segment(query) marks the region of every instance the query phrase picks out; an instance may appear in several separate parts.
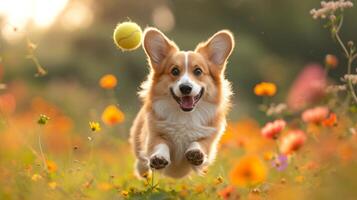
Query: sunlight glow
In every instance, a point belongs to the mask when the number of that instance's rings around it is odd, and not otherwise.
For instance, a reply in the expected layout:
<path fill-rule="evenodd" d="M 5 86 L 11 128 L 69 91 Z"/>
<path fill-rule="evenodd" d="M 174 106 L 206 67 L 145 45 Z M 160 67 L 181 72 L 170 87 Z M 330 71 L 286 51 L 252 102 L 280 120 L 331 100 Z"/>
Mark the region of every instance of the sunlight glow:
<path fill-rule="evenodd" d="M 63 27 L 67 30 L 72 31 L 81 28 L 85 28 L 89 26 L 92 23 L 93 19 L 93 14 L 91 11 L 90 7 L 86 4 L 82 2 L 77 1 L 70 4 L 69 6 L 63 14 L 63 17 L 61 17 L 61 23 Z"/>
<path fill-rule="evenodd" d="M 34 23 L 39 26 L 42 27 L 47 27 L 51 25 L 55 20 L 62 10 L 64 9 L 68 2 L 68 0 L 57 0 L 53 1 L 45 0 L 35 0 L 33 16 Z"/>
<path fill-rule="evenodd" d="M 0 16 L 4 18 L 6 24 L 19 28 L 23 28 L 30 23 L 34 23 L 37 27 L 44 28 L 48 27 L 55 21 L 57 17 L 66 6 L 69 0 L 51 0 L 53 1 L 45 0 L 6 0 L 4 1 L 0 1 Z"/>

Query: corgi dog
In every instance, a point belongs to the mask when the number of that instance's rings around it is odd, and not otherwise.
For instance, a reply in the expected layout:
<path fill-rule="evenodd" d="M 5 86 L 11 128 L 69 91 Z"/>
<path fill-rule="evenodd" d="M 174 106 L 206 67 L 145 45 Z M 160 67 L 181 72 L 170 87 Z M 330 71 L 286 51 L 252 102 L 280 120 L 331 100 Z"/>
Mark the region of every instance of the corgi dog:
<path fill-rule="evenodd" d="M 174 178 L 180 178 L 186 176 L 193 170 L 200 174 L 204 173 L 208 165 L 212 163 L 216 155 L 218 143 L 225 129 L 227 113 L 230 107 L 230 98 L 232 94 L 230 81 L 226 80 L 224 74 L 228 57 L 232 54 L 234 46 L 234 38 L 231 32 L 224 30 L 218 32 L 205 42 L 199 43 L 194 51 L 181 51 L 174 42 L 168 39 L 162 32 L 155 28 L 145 28 L 142 45 L 148 59 L 150 70 L 147 80 L 142 83 L 139 95 L 143 103 L 142 107 L 134 121 L 130 133 L 130 141 L 136 155 L 136 174 L 140 177 L 145 177 L 153 170 L 157 170 L 166 176 Z"/>

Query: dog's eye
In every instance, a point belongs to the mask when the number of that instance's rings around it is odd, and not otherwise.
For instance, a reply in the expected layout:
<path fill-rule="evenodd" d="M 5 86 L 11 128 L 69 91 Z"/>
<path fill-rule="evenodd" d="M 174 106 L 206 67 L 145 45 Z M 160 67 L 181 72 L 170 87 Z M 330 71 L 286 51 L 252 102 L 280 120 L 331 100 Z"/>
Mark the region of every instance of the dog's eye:
<path fill-rule="evenodd" d="M 196 68 L 194 71 L 194 75 L 196 76 L 200 76 L 202 73 L 202 69 L 200 68 Z"/>
<path fill-rule="evenodd" d="M 174 76 L 178 76 L 180 74 L 180 70 L 176 67 L 175 67 L 171 70 L 171 74 Z"/>

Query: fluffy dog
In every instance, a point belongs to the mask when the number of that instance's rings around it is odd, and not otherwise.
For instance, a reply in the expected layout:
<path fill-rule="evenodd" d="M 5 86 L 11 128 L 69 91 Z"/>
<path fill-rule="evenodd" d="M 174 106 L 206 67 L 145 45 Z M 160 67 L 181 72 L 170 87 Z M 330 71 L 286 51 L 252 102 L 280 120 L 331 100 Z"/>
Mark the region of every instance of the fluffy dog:
<path fill-rule="evenodd" d="M 143 103 L 142 107 L 133 123 L 130 140 L 136 156 L 136 171 L 138 176 L 144 176 L 150 174 L 150 168 L 161 171 L 164 175 L 175 178 L 181 178 L 188 174 L 192 169 L 200 173 L 213 161 L 216 155 L 218 142 L 224 131 L 226 124 L 226 115 L 230 107 L 231 85 L 225 78 L 224 74 L 228 57 L 230 56 L 234 47 L 234 39 L 232 34 L 226 30 L 219 31 L 206 41 L 198 44 L 194 51 L 180 51 L 174 42 L 170 40 L 161 32 L 154 28 L 147 28 L 144 32 L 143 45 L 150 67 L 150 73 L 146 81 L 142 83 L 139 95 Z"/>

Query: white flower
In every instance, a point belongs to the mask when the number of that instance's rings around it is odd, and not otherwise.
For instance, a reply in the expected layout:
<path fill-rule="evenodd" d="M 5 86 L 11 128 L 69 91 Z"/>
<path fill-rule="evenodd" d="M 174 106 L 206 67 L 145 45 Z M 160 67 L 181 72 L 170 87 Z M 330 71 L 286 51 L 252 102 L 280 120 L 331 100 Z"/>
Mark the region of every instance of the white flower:
<path fill-rule="evenodd" d="M 353 7 L 353 3 L 351 1 L 347 0 L 348 1 L 342 0 L 338 0 L 340 1 L 328 1 L 330 2 L 321 1 L 321 8 L 317 9 L 315 9 L 315 8 L 310 11 L 310 13 L 313 17 L 315 19 L 321 18 L 322 19 L 326 18 L 327 15 L 333 15 L 335 11 L 340 10 L 338 9 L 342 10 L 346 8 L 350 8 Z"/>
<path fill-rule="evenodd" d="M 357 84 L 357 75 L 355 74 L 345 74 L 342 80 L 348 82 L 346 81 L 351 81 L 353 85 L 354 84 Z"/>

